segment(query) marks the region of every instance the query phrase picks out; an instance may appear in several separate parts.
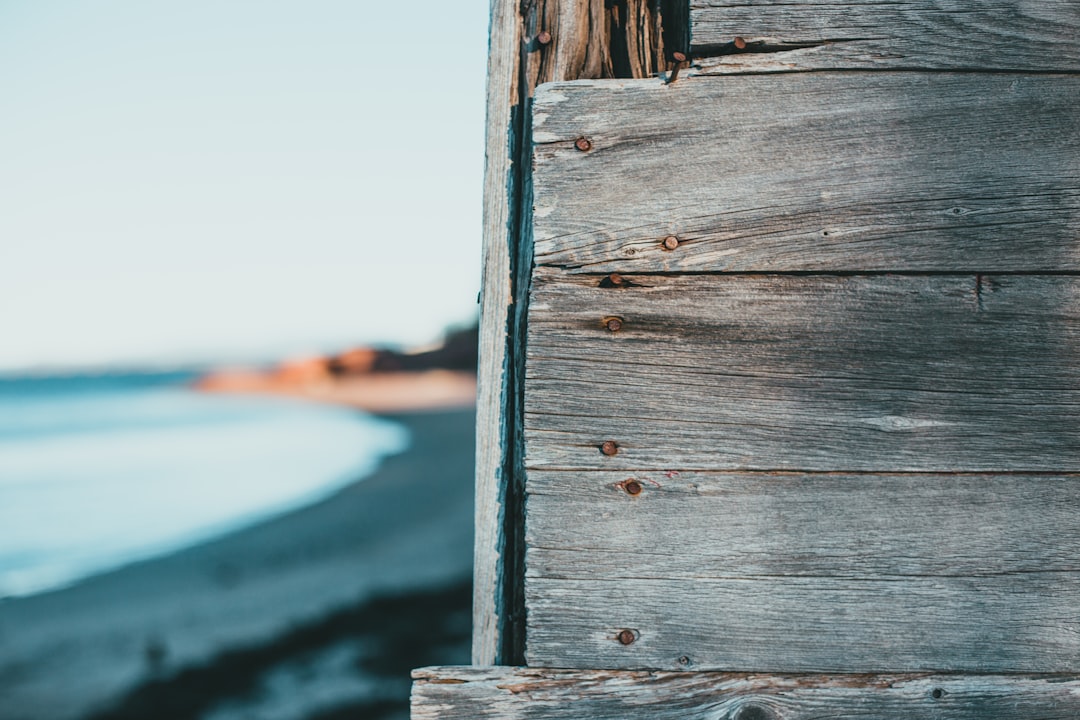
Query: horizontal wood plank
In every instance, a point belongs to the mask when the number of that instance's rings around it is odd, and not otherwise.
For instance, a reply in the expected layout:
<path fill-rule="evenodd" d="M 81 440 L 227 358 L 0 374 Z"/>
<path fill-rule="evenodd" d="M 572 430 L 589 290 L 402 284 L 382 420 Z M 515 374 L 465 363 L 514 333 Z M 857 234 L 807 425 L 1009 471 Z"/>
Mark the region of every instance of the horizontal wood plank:
<path fill-rule="evenodd" d="M 529 472 L 526 601 L 529 621 L 527 658 L 531 664 L 565 667 L 637 667 L 858 672 L 871 670 L 1024 671 L 1080 671 L 1080 476 L 1010 475 L 900 475 L 553 472 Z M 629 628 L 637 637 L 629 646 L 618 642 L 618 634 Z"/>
<path fill-rule="evenodd" d="M 533 469 L 778 470 L 889 472 L 1080 472 L 1080 278 L 1069 276 L 779 276 L 773 275 L 625 276 L 626 287 L 605 287 L 611 280 L 541 269 L 534 273 L 528 332 L 524 422 L 526 466 Z"/>
<path fill-rule="evenodd" d="M 854 672 L 891 671 L 1045 672 L 1080 671 L 1080 582 L 1075 574 L 1033 573 L 1021 577 L 953 577 L 850 578 L 820 577 L 697 578 L 691 581 L 656 580 L 624 576 L 614 583 L 610 577 L 529 579 L 526 664 L 539 666 L 724 670 Z M 626 646 L 620 639 L 623 633 L 632 632 L 633 642 Z"/>
<path fill-rule="evenodd" d="M 825 717 L 849 720 L 910 720 L 914 718 L 934 718 L 942 720 L 1072 720 L 1080 714 L 1080 679 L 1073 677 L 887 675 L 819 676 L 795 675 L 774 676 L 710 673 L 580 671 L 527 668 L 427 668 L 413 672 L 412 719 L 417 720 L 472 720 L 476 718 L 500 718 L 504 720 L 624 720 L 630 717 L 647 717 L 653 720 L 818 720 Z"/>
<path fill-rule="evenodd" d="M 532 471 L 527 478 L 527 568 L 529 578 L 634 578 L 692 581 L 703 578 L 816 577 L 848 578 L 967 577 L 1008 576 L 1022 585 L 1024 573 L 1080 574 L 1080 475 L 856 474 Z"/>
<path fill-rule="evenodd" d="M 534 227 L 536 263 L 580 272 L 765 271 L 1080 271 L 1080 77 L 965 73 L 799 73 L 689 79 L 666 86 L 658 80 L 557 83 L 540 87 L 534 103 Z M 679 239 L 674 251 L 661 245 L 669 234 Z"/>
<path fill-rule="evenodd" d="M 1080 71 L 1080 5 L 1073 0 L 913 0 L 901 3 L 884 0 L 811 0 L 795 3 L 784 0 L 691 0 L 692 50 L 710 72 L 871 68 L 974 69 L 995 70 Z M 733 44 L 737 35 L 747 44 L 741 50 Z"/>

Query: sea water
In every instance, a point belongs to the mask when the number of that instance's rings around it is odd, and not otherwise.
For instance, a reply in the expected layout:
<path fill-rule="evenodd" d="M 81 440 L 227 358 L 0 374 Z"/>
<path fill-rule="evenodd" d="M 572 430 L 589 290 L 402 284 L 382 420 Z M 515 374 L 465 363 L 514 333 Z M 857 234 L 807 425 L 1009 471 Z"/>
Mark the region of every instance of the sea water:
<path fill-rule="evenodd" d="M 279 399 L 202 394 L 187 388 L 191 375 L 177 373 L 65 377 L 0 378 L 0 597 L 28 594 L 61 587 L 92 574 L 194 544 L 319 499 L 372 471 L 382 456 L 405 449 L 408 434 L 400 426 L 349 409 Z"/>

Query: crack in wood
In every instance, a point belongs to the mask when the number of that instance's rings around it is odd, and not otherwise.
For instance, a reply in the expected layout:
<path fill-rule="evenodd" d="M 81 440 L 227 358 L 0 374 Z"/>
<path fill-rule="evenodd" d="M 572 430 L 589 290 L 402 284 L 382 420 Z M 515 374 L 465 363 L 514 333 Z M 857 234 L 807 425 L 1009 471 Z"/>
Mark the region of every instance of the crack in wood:
<path fill-rule="evenodd" d="M 880 40 L 877 36 L 865 38 L 829 38 L 811 41 L 787 41 L 768 39 L 747 40 L 740 42 L 741 38 L 736 38 L 729 42 L 714 44 L 696 45 L 690 56 L 691 61 L 740 54 L 762 54 L 781 53 L 836 44 Z"/>

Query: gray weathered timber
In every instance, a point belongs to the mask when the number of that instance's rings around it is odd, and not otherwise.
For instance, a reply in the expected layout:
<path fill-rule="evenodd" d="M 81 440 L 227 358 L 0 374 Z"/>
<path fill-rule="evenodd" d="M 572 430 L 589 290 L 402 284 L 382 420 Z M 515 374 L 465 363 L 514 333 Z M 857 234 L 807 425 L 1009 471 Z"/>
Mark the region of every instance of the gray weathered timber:
<path fill-rule="evenodd" d="M 536 264 L 587 272 L 726 271 L 1078 271 L 1080 261 L 1080 77 L 966 73 L 867 73 L 857 72 L 688 78 L 667 86 L 657 80 L 558 83 L 539 87 L 534 104 L 534 227 Z M 674 251 L 660 246 L 668 234 L 681 241 Z M 574 147 L 580 136 L 592 142 L 588 153 Z"/>
<path fill-rule="evenodd" d="M 1080 578 L 1075 573 L 1035 572 L 1011 576 L 838 577 L 784 576 L 654 579 L 625 575 L 613 582 L 611 577 L 529 579 L 526 658 L 529 666 L 678 669 L 777 672 L 963 671 L 968 672 L 1080 672 Z M 633 632 L 634 641 L 626 646 L 617 639 L 625 631 Z M 649 552 L 649 539 L 641 539 L 641 552 Z"/>
<path fill-rule="evenodd" d="M 509 319 L 515 290 L 510 262 L 518 243 L 515 228 L 519 190 L 514 175 L 514 139 L 524 131 L 523 124 L 514 114 L 522 112 L 517 81 L 521 67 L 518 4 L 512 0 L 492 0 L 487 85 L 487 114 L 484 197 L 482 278 L 478 375 L 472 661 L 483 666 L 506 660 L 502 649 L 506 626 L 504 543 L 507 444 L 508 426 L 507 409 L 511 390 L 508 370 L 512 348 Z"/>
<path fill-rule="evenodd" d="M 1080 663 L 1080 476 L 1018 475 L 900 475 L 559 472 L 529 472 L 526 601 L 529 620 L 527 656 L 529 664 L 570 667 L 837 671 L 1079 671 Z M 615 639 L 623 628 L 637 632 L 636 642 L 625 647 Z"/>
<path fill-rule="evenodd" d="M 888 0 L 811 0 L 795 3 L 784 0 L 691 0 L 692 50 L 700 58 L 710 72 L 748 72 L 863 68 L 886 69 L 895 68 L 1054 71 L 1080 71 L 1080 4 L 1072 0 L 915 0 L 899 3 Z M 739 53 L 732 43 L 737 35 L 747 40 L 747 47 Z"/>
<path fill-rule="evenodd" d="M 527 570 L 529 578 L 607 579 L 615 584 L 625 577 L 683 582 L 709 578 L 830 577 L 845 583 L 849 578 L 974 577 L 1005 576 L 1022 588 L 1025 573 L 1056 573 L 1080 576 L 1080 475 L 854 474 L 530 471 L 527 483 Z"/>
<path fill-rule="evenodd" d="M 788 675 L 778 676 L 708 673 L 578 671 L 525 668 L 428 668 L 414 672 L 413 720 L 471 720 L 475 718 L 498 718 L 505 720 L 625 720 L 632 717 L 669 720 L 910 720 L 914 718 L 938 718 L 945 720 L 1073 720 L 1080 715 L 1080 679 L 1066 676 L 1025 677 L 1021 676 L 844 675 L 824 676 Z"/>
<path fill-rule="evenodd" d="M 626 276 L 630 287 L 604 287 L 610 280 L 540 268 L 534 274 L 528 333 L 525 397 L 525 463 L 533 469 L 905 471 L 1080 471 L 1080 280 L 1071 276 L 800 276 L 780 275 Z M 600 451 L 607 440 L 618 446 L 614 456 Z M 622 327 L 613 333 L 605 323 L 617 317 Z"/>

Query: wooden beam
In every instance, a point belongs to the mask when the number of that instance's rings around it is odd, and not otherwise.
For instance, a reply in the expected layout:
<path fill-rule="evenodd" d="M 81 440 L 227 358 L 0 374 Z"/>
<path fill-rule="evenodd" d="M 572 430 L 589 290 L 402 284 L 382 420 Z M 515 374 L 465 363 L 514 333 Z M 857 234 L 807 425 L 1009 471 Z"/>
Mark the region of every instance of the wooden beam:
<path fill-rule="evenodd" d="M 692 50 L 705 73 L 760 72 L 832 69 L 911 69 L 944 70 L 965 69 L 1044 72 L 1080 72 L 1080 5 L 1072 0 L 1045 0 L 1039 3 L 1022 0 L 917 0 L 901 3 L 884 0 L 817 0 L 795 4 L 784 0 L 691 0 Z M 742 38 L 742 47 L 735 46 L 734 37 Z"/>
<path fill-rule="evenodd" d="M 647 717 L 653 720 L 814 720 L 827 717 L 848 720 L 909 720 L 913 718 L 939 718 L 943 720 L 1073 720 L 1080 715 L 1080 679 L 1073 676 L 881 675 L 834 675 L 830 676 L 549 670 L 528 668 L 431 668 L 415 671 L 411 713 L 414 720 L 471 720 L 485 716 L 505 720 L 624 720 L 631 717 Z"/>
<path fill-rule="evenodd" d="M 1055 272 L 1080 270 L 1080 111 L 1080 76 L 1020 75 L 973 73 L 798 73 L 785 75 L 690 78 L 666 86 L 660 80 L 585 82 L 544 86 L 534 103 L 535 262 L 576 272 L 884 271 Z M 677 250 L 661 244 L 669 234 L 678 237 Z M 589 140 L 587 152 L 574 146 L 579 137 Z"/>
<path fill-rule="evenodd" d="M 482 279 L 478 375 L 474 581 L 472 662 L 483 665 L 509 660 L 502 649 L 507 630 L 507 573 L 504 535 L 508 521 L 506 502 L 511 389 L 510 356 L 513 349 L 511 314 L 515 290 L 511 258 L 515 254 L 519 236 L 520 182 L 516 175 L 524 124 L 521 116 L 524 109 L 518 84 L 522 41 L 518 3 L 512 0 L 492 0 L 487 81 L 487 120 L 484 193 Z"/>

